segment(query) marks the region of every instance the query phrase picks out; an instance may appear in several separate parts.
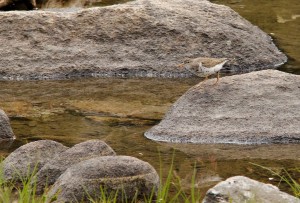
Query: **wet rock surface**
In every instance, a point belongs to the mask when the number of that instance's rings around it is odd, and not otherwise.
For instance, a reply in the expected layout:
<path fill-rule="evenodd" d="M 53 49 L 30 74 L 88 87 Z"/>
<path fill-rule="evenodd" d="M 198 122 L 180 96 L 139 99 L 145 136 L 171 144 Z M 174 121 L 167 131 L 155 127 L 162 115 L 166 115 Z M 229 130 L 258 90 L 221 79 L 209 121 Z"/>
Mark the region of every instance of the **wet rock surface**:
<path fill-rule="evenodd" d="M 21 178 L 25 178 L 32 174 L 30 173 L 36 172 L 40 169 L 57 155 L 68 149 L 67 147 L 57 142 L 49 140 L 41 140 L 39 141 L 31 142 L 18 148 L 7 157 L 5 159 L 3 162 L 3 168 L 4 176 L 5 180 L 15 180 L 17 181 Z"/>
<path fill-rule="evenodd" d="M 15 137 L 11 127 L 10 122 L 8 117 L 4 111 L 0 109 L 0 142 L 2 141 L 15 139 Z"/>
<path fill-rule="evenodd" d="M 300 89 L 299 85 L 300 77 L 296 75 L 289 74 L 274 70 L 265 70 L 246 74 L 221 78 L 220 83 L 216 86 L 213 85 L 214 79 L 208 81 L 198 86 L 194 86 L 186 93 L 174 104 L 161 122 L 145 133 L 145 136 L 151 139 L 159 141 L 182 143 L 224 143 L 247 144 L 278 143 L 299 143 L 300 133 L 300 102 Z"/>
<path fill-rule="evenodd" d="M 235 73 L 251 71 L 257 69 L 273 68 L 286 61 L 286 56 L 279 51 L 273 43 L 271 38 L 258 28 L 252 25 L 228 7 L 214 4 L 207 1 L 189 0 L 169 0 L 165 1 L 153 0 L 138 0 L 129 3 L 106 7 L 86 9 L 75 11 L 58 12 L 52 11 L 14 12 L 0 12 L 0 19 L 1 24 L 0 31 L 0 79 L 48 79 L 93 76 L 110 77 L 114 76 L 123 77 L 133 76 L 148 77 L 185 77 L 191 75 L 187 71 L 178 69 L 176 65 L 186 57 L 226 57 L 230 59 L 223 70 Z"/>
<path fill-rule="evenodd" d="M 80 143 L 72 147 L 61 153 L 52 160 L 47 163 L 40 169 L 36 175 L 37 179 L 37 191 L 41 194 L 46 186 L 50 187 L 65 170 L 73 165 L 78 163 L 84 160 L 87 160 L 95 157 L 104 156 L 111 156 L 116 155 L 113 149 L 104 142 L 100 140 L 91 140 L 84 142 Z"/>
<path fill-rule="evenodd" d="M 269 184 L 265 184 L 251 179 L 243 176 L 235 176 L 219 183 L 215 186 L 207 191 L 206 195 L 202 203 L 212 203 L 210 202 L 219 203 L 227 203 L 253 202 L 276 203 L 288 202 L 291 203 L 299 203 L 300 201 L 299 199 L 286 193 L 280 191 L 276 186 Z"/>
<path fill-rule="evenodd" d="M 136 158 L 127 156 L 103 156 L 83 161 L 67 169 L 59 178 L 48 193 L 49 198 L 53 197 L 59 191 L 56 202 L 75 202 L 87 199 L 88 194 L 95 200 L 100 197 L 101 187 L 109 194 L 112 192 L 117 192 L 119 201 L 126 196 L 127 201 L 134 198 L 135 196 L 140 200 L 144 200 L 144 197 L 150 196 L 153 189 L 153 187 L 155 191 L 158 187 L 159 181 L 159 176 L 153 167 L 149 164 Z"/>

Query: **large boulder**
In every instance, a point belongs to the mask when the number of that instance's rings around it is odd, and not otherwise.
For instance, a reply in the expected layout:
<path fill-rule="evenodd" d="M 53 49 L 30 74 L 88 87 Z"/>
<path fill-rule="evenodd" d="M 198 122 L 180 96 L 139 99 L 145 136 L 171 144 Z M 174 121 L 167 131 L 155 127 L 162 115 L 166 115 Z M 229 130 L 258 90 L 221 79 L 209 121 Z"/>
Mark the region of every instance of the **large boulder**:
<path fill-rule="evenodd" d="M 258 69 L 273 68 L 278 66 L 287 60 L 286 56 L 277 49 L 271 38 L 257 27 L 248 22 L 228 7 L 211 3 L 205 0 L 137 0 L 128 3 L 105 7 L 85 9 L 73 11 L 68 10 L 59 12 L 55 11 L 13 12 L 0 13 L 0 79 L 38 79 L 72 77 L 89 76 L 96 76 L 109 77 L 113 76 L 170 77 L 184 77 L 192 75 L 185 70 L 181 70 L 176 66 L 186 57 L 225 57 L 230 59 L 223 70 L 237 73 Z"/>
<path fill-rule="evenodd" d="M 47 0 L 42 2 L 41 7 L 42 9 L 53 8 L 66 8 L 66 7 L 70 8 L 75 7 L 79 8 L 97 6 L 101 6 L 109 4 L 119 3 L 118 0 L 111 1 L 95 0 Z"/>
<path fill-rule="evenodd" d="M 10 122 L 8 117 L 3 110 L 0 109 L 0 142 L 5 140 L 14 139 L 15 139 L 15 138 L 14 134 L 10 125 Z"/>
<path fill-rule="evenodd" d="M 213 85 L 216 79 L 212 79 L 192 88 L 180 98 L 174 104 L 161 122 L 146 132 L 145 136 L 153 140 L 180 143 L 224 143 L 247 144 L 276 143 L 300 143 L 300 88 L 299 83 L 300 79 L 300 75 L 294 75 L 274 70 L 266 70 L 245 74 L 221 78 L 219 85 Z"/>
<path fill-rule="evenodd" d="M 159 183 L 159 176 L 153 167 L 148 163 L 133 157 L 123 156 L 105 156 L 101 157 L 93 158 L 79 163 L 68 168 L 58 179 L 48 193 L 49 201 L 52 197 L 56 197 L 56 202 L 75 202 L 86 201 L 88 197 L 98 201 L 101 196 L 101 190 L 107 194 L 117 193 L 118 202 L 122 200 L 126 197 L 126 201 L 134 199 L 136 196 L 138 200 L 144 200 L 144 197 L 148 198 L 152 194 L 155 196 Z"/>
<path fill-rule="evenodd" d="M 265 184 L 248 178 L 243 176 L 235 176 L 219 183 L 212 188 L 208 190 L 202 203 L 230 203 L 252 202 L 275 203 L 284 203 L 282 202 L 291 203 L 300 203 L 300 199 L 283 192 L 279 191 L 277 187 L 270 184 Z"/>
<path fill-rule="evenodd" d="M 3 164 L 3 171 L 5 180 L 13 180 L 18 181 L 24 178 L 26 178 L 33 173 L 38 171 L 40 169 L 47 163 L 59 154 L 69 148 L 57 142 L 49 140 L 41 140 L 39 141 L 34 141 L 20 147 L 14 151 L 7 157 L 5 159 L 2 164 Z"/>
<path fill-rule="evenodd" d="M 100 156 L 111 156 L 116 155 L 113 149 L 104 142 L 100 140 L 91 140 L 77 144 L 63 152 L 47 163 L 40 169 L 36 175 L 37 179 L 36 183 L 37 187 L 37 193 L 41 193 L 46 186 L 51 186 L 64 171 L 68 168 L 75 164 L 85 160 Z"/>

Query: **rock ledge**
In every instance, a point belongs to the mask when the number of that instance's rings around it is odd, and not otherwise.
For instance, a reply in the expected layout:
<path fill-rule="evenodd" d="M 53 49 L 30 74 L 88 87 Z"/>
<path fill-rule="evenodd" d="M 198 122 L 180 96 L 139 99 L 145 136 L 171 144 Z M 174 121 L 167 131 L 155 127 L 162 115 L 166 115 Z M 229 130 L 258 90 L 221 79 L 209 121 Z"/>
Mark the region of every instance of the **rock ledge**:
<path fill-rule="evenodd" d="M 92 76 L 97 77 L 127 77 L 131 76 L 144 77 L 187 77 L 191 74 L 176 67 L 185 57 L 224 57 L 232 59 L 225 66 L 224 71 L 236 73 L 253 71 L 259 69 L 273 68 L 282 64 L 288 60 L 285 55 L 279 51 L 272 41 L 271 37 L 244 19 L 231 9 L 225 6 L 213 4 L 205 0 L 137 0 L 128 3 L 105 7 L 85 9 L 73 11 L 63 11 L 0 12 L 0 79 L 4 80 L 45 79 L 51 79 Z"/>

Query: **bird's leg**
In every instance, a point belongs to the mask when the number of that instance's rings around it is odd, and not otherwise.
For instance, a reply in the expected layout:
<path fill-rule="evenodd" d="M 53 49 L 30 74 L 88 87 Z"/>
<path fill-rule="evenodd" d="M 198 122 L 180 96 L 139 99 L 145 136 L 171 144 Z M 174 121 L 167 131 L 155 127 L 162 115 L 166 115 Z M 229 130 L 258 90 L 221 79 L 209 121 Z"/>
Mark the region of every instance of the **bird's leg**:
<path fill-rule="evenodd" d="M 217 81 L 213 84 L 216 85 L 217 85 L 219 81 L 220 76 L 220 72 L 218 72 L 217 75 Z"/>
<path fill-rule="evenodd" d="M 208 77 L 207 75 L 204 80 L 198 83 L 196 86 L 197 87 L 201 86 L 201 84 L 207 80 L 208 80 L 209 75 Z"/>

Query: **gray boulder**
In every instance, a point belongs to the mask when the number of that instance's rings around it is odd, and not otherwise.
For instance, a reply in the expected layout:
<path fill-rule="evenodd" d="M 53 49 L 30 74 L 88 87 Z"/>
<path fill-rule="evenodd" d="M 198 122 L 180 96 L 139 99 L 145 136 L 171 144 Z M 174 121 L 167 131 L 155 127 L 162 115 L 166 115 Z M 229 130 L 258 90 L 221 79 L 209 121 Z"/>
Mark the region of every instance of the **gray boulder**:
<path fill-rule="evenodd" d="M 91 140 L 77 144 L 63 152 L 47 163 L 40 169 L 36 175 L 37 179 L 37 193 L 41 193 L 45 187 L 53 184 L 57 179 L 66 169 L 75 164 L 88 159 L 100 156 L 112 156 L 116 154 L 111 147 L 110 147 L 104 142 L 100 140 Z"/>
<path fill-rule="evenodd" d="M 186 57 L 225 57 L 230 59 L 223 70 L 235 73 L 245 72 L 260 69 L 273 68 L 278 66 L 287 60 L 286 56 L 277 49 L 271 38 L 257 27 L 248 22 L 228 7 L 211 3 L 205 0 L 137 0 L 123 4 L 72 11 L 68 10 L 54 11 L 13 12 L 0 13 L 0 79 L 39 79 L 93 76 L 110 77 L 115 76 L 124 77 L 128 76 L 151 77 L 186 77 L 191 75 L 188 71 L 179 69 L 177 65 Z"/>
<path fill-rule="evenodd" d="M 193 87 L 179 99 L 174 104 L 161 122 L 146 132 L 145 136 L 153 140 L 180 143 L 223 143 L 246 144 L 277 143 L 299 143 L 300 139 L 300 90 L 299 86 L 300 76 L 281 72 L 274 70 L 266 70 L 240 75 L 221 78 L 220 84 L 214 86 L 215 79 L 211 79 L 198 86 Z"/>
<path fill-rule="evenodd" d="M 133 157 L 125 156 L 103 156 L 83 161 L 67 169 L 58 179 L 48 193 L 49 200 L 56 196 L 56 202 L 74 202 L 87 201 L 88 195 L 95 200 L 99 198 L 101 187 L 109 194 L 117 192 L 119 201 L 126 199 L 130 201 L 132 199 L 136 196 L 138 200 L 144 200 L 144 197 L 150 196 L 153 190 L 155 194 L 159 184 L 159 176 L 153 167 L 148 163 Z"/>
<path fill-rule="evenodd" d="M 252 202 L 275 203 L 300 203 L 300 199 L 283 192 L 279 191 L 277 187 L 270 184 L 265 184 L 248 178 L 243 176 L 235 176 L 228 179 L 218 184 L 212 188 L 208 190 L 204 199 L 202 202 L 205 203 L 233 203 Z"/>
<path fill-rule="evenodd" d="M 13 133 L 12 129 L 10 125 L 9 119 L 3 110 L 0 109 L 0 142 L 5 140 L 14 139 L 15 139 L 15 137 Z"/>
<path fill-rule="evenodd" d="M 3 168 L 4 176 L 5 180 L 13 180 L 17 181 L 22 178 L 26 178 L 34 172 L 36 172 L 40 169 L 57 155 L 69 148 L 57 142 L 49 140 L 41 140 L 39 141 L 31 142 L 27 144 L 20 147 L 11 153 L 3 162 Z"/>

